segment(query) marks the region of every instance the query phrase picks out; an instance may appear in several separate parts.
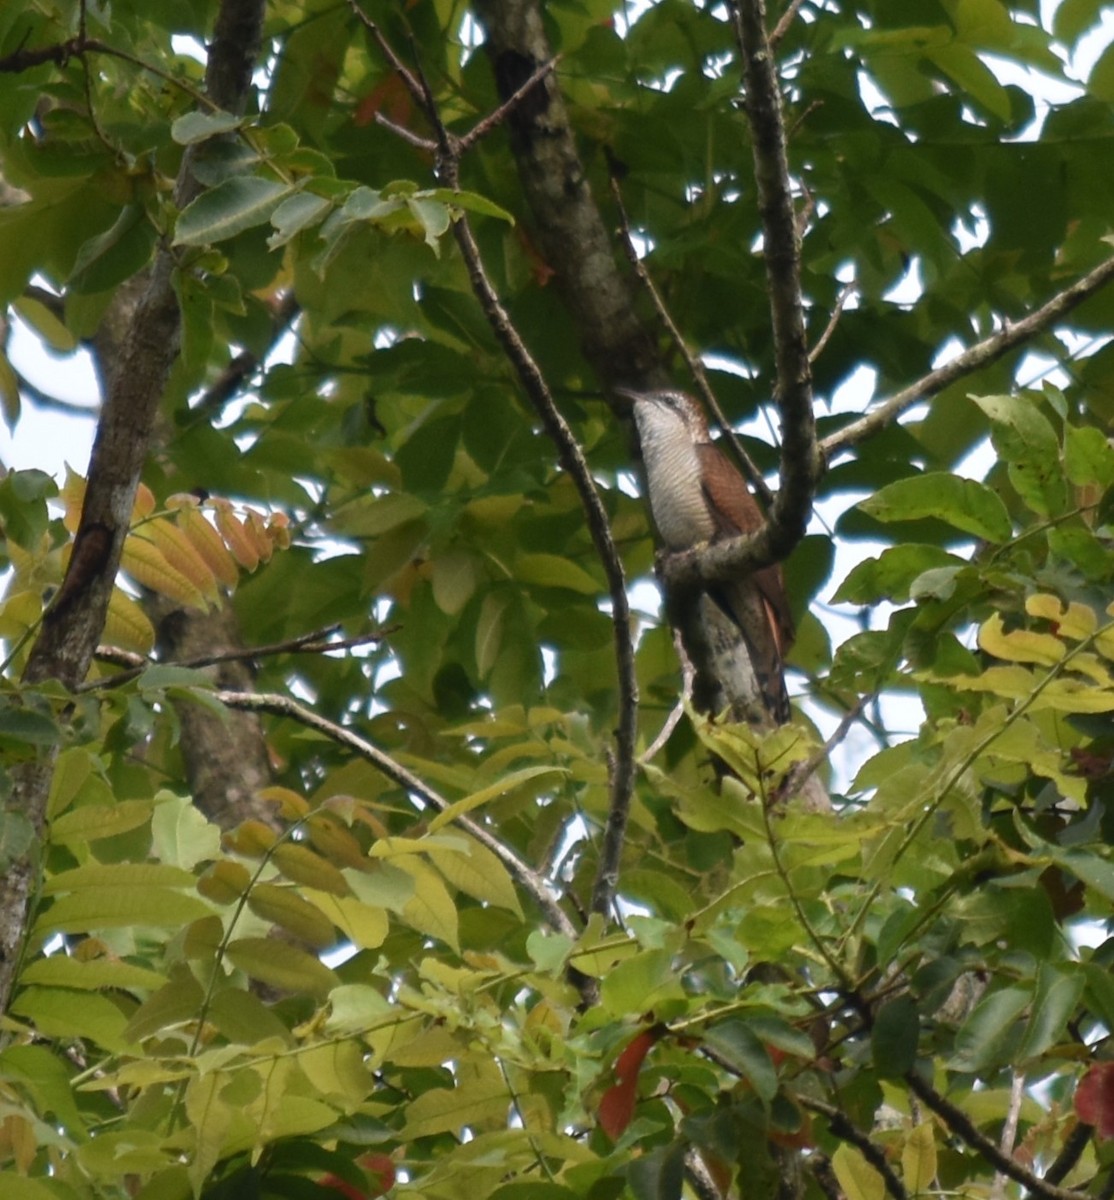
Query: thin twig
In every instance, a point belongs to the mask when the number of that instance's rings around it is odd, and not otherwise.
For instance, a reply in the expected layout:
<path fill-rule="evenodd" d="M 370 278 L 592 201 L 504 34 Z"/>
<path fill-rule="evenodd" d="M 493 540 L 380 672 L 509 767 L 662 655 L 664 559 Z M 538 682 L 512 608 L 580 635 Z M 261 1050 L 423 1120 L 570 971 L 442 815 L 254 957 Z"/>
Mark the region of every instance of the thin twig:
<path fill-rule="evenodd" d="M 651 761 L 664 746 L 683 717 L 687 706 L 691 701 L 695 677 L 695 669 L 685 650 L 680 632 L 674 628 L 673 633 L 674 646 L 681 667 L 682 683 L 681 696 L 667 718 L 655 739 L 639 758 L 639 763 L 643 765 Z"/>
<path fill-rule="evenodd" d="M 808 759 L 793 766 L 790 770 L 782 787 L 775 798 L 779 804 L 784 803 L 799 794 L 807 780 L 829 759 L 832 752 L 847 736 L 851 729 L 860 719 L 865 708 L 873 699 L 876 692 L 859 699 L 845 714 L 834 731 L 821 748 Z"/>
<path fill-rule="evenodd" d="M 320 654 L 349 649 L 383 640 L 398 627 L 341 639 L 329 640 L 340 627 L 331 626 L 281 642 L 252 647 L 241 647 L 181 660 L 155 661 L 112 646 L 98 646 L 96 654 L 97 659 L 124 664 L 126 669 L 109 677 L 83 683 L 73 690 L 80 692 L 110 689 L 126 684 L 152 666 L 165 666 L 198 669 L 224 662 L 249 660 L 292 653 L 309 653 Z"/>
<path fill-rule="evenodd" d="M 846 303 L 857 290 L 857 284 L 853 281 L 844 286 L 839 295 L 828 322 L 819 339 L 809 353 L 809 361 L 810 365 L 814 364 L 820 356 L 837 327 Z"/>
<path fill-rule="evenodd" d="M 237 394 L 245 382 L 266 359 L 274 346 L 289 329 L 300 312 L 300 308 L 293 289 L 281 298 L 273 314 L 271 337 L 267 351 L 260 355 L 247 350 L 236 355 L 205 390 L 199 401 L 192 406 L 190 413 L 191 420 L 210 418 L 213 411 L 221 409 L 225 403 Z"/>
<path fill-rule="evenodd" d="M 428 806 L 442 813 L 451 807 L 451 802 L 412 772 L 359 735 L 322 717 L 311 709 L 286 696 L 275 693 L 256 693 L 218 690 L 213 693 L 216 699 L 231 708 L 244 711 L 265 712 L 295 720 L 358 754 L 391 780 Z M 465 814 L 454 818 L 454 823 L 496 855 L 525 890 L 531 894 L 553 929 L 574 938 L 577 931 L 560 906 L 558 897 L 549 883 L 487 830 Z"/>
<path fill-rule="evenodd" d="M 1114 279 L 1114 257 L 1112 257 L 1022 319 L 1007 324 L 997 333 L 976 344 L 883 402 L 866 414 L 823 440 L 820 448 L 827 461 L 841 451 L 849 449 L 884 429 L 912 406 L 928 398 L 961 379 L 991 364 L 1012 350 L 1024 344 L 1099 291 Z"/>
<path fill-rule="evenodd" d="M 1003 1154 L 1012 1157 L 1015 1146 L 1021 1107 L 1024 1099 L 1026 1078 L 1023 1072 L 1014 1071 L 1011 1084 L 1009 1105 L 999 1140 L 999 1147 Z M 1004 1173 L 999 1170 L 995 1175 L 991 1190 L 991 1200 L 1004 1200 L 1007 1179 Z"/>
<path fill-rule="evenodd" d="M 476 123 L 471 130 L 457 139 L 458 154 L 462 155 L 474 145 L 503 122 L 533 88 L 555 69 L 561 58 L 561 54 L 556 54 L 542 64 L 508 97 L 496 109 Z"/>
<path fill-rule="evenodd" d="M 807 1095 L 795 1094 L 795 1100 L 800 1106 L 825 1117 L 833 1134 L 841 1140 L 855 1146 L 867 1161 L 881 1176 L 893 1200 L 907 1200 L 908 1194 L 903 1183 L 894 1172 L 883 1151 L 838 1108 L 825 1102 Z"/>
<path fill-rule="evenodd" d="M 949 1130 L 984 1158 L 987 1162 L 1005 1175 L 1028 1188 L 1033 1195 L 1048 1200 L 1081 1200 L 1085 1193 L 1062 1188 L 1039 1177 L 1011 1156 L 1004 1154 L 996 1143 L 981 1132 L 964 1112 L 941 1095 L 926 1081 L 914 1072 L 908 1072 L 904 1078 L 911 1091 L 942 1119 Z"/>
<path fill-rule="evenodd" d="M 768 44 L 774 49 L 788 31 L 803 4 L 804 0 L 792 0 L 768 37 Z"/>
<path fill-rule="evenodd" d="M 619 216 L 621 240 L 628 261 L 648 294 L 658 315 L 683 359 L 707 407 L 714 415 L 740 468 L 757 496 L 764 510 L 768 510 L 773 500 L 773 495 L 757 466 L 749 456 L 721 409 L 707 379 L 703 364 L 690 350 L 634 244 L 629 218 L 622 196 L 620 182 L 613 171 L 610 176 L 610 186 Z"/>

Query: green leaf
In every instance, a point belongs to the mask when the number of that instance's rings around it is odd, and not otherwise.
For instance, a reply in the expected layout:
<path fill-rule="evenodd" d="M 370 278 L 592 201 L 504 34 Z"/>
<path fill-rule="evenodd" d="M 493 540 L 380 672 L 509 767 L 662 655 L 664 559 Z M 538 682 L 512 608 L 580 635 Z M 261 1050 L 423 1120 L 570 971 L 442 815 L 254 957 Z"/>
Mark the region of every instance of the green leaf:
<path fill-rule="evenodd" d="M 870 515 L 883 522 L 910 520 L 933 517 L 967 533 L 997 544 L 1008 541 L 1012 531 L 1010 519 L 1001 498 L 983 484 L 946 473 L 933 472 L 897 481 L 882 488 L 858 506 Z"/>
<path fill-rule="evenodd" d="M 729 1020 L 716 1023 L 706 1031 L 704 1041 L 721 1059 L 739 1071 L 750 1083 L 758 1097 L 765 1102 L 771 1101 L 779 1086 L 777 1072 L 767 1048 L 747 1023 L 740 1020 Z"/>
<path fill-rule="evenodd" d="M 153 848 L 160 861 L 190 871 L 202 862 L 216 859 L 220 851 L 220 829 L 206 819 L 189 798 L 176 796 L 166 792 L 160 792 L 156 799 L 151 825 Z"/>
<path fill-rule="evenodd" d="M 576 563 L 556 555 L 544 553 L 521 554 L 515 561 L 514 568 L 515 577 L 522 583 L 540 586 L 566 589 L 587 595 L 599 595 L 603 590 L 603 586 Z"/>
<path fill-rule="evenodd" d="M 482 195 L 468 191 L 456 191 L 444 188 L 437 188 L 426 193 L 430 198 L 452 207 L 503 220 L 511 225 L 516 224 L 513 215 L 507 210 Z"/>
<path fill-rule="evenodd" d="M 178 927 L 207 914 L 212 910 L 198 897 L 166 888 L 102 886 L 82 889 L 59 897 L 36 921 L 35 930 L 71 933 L 134 926 Z"/>
<path fill-rule="evenodd" d="M 114 989 L 155 989 L 166 985 L 166 976 L 158 972 L 108 958 L 82 961 L 59 953 L 49 957 L 33 961 L 21 972 L 20 979 L 23 984 L 39 984 L 83 990 Z"/>
<path fill-rule="evenodd" d="M 1086 982 L 1083 972 L 1074 968 L 1073 964 L 1058 966 L 1043 962 L 1038 968 L 1036 990 L 1032 1002 L 1032 1010 L 1017 1052 L 1018 1064 L 1037 1059 L 1064 1036 L 1067 1024 L 1074 1016 Z"/>
<path fill-rule="evenodd" d="M 906 994 L 887 1002 L 879 1009 L 871 1033 L 872 1054 L 876 1072 L 882 1078 L 900 1078 L 914 1067 L 918 1050 L 920 1030 L 920 1018 L 917 1004 L 913 997 Z"/>
<path fill-rule="evenodd" d="M 308 192 L 300 192 L 283 200 L 269 217 L 276 232 L 268 239 L 267 246 L 273 250 L 283 246 L 304 229 L 318 223 L 332 207 L 332 201 L 324 197 Z"/>
<path fill-rule="evenodd" d="M 955 569 L 965 565 L 963 560 L 936 546 L 919 544 L 906 544 L 885 549 L 877 558 L 868 558 L 853 568 L 832 598 L 833 603 L 872 604 L 884 599 L 902 602 L 909 600 L 911 585 L 929 569 Z"/>
<path fill-rule="evenodd" d="M 1015 1060 L 1020 1030 L 1017 1019 L 1032 999 L 1031 991 L 1018 987 L 1005 987 L 986 996 L 973 1010 L 956 1035 L 955 1050 L 949 1065 L 954 1070 L 977 1073 Z"/>
<path fill-rule="evenodd" d="M 973 398 L 990 420 L 992 442 L 1002 458 L 1009 464 L 1009 477 L 1021 497 L 1032 511 L 1042 516 L 1059 515 L 1066 506 L 1067 498 L 1059 452 L 1059 443 L 1053 428 L 1033 402 L 1018 396 L 987 396 Z"/>
<path fill-rule="evenodd" d="M 229 960 L 253 979 L 294 993 L 307 993 L 322 1000 L 339 981 L 336 974 L 318 959 L 293 945 L 271 938 L 249 937 L 236 939 L 228 944 L 227 953 Z"/>
<path fill-rule="evenodd" d="M 937 1176 L 937 1156 L 934 1125 L 931 1121 L 923 1121 L 909 1132 L 902 1150 L 902 1173 L 905 1185 L 910 1195 L 928 1192 Z"/>
<path fill-rule="evenodd" d="M 292 185 L 252 176 L 230 178 L 201 195 L 182 211 L 176 223 L 174 245 L 205 246 L 229 239 L 244 231 L 268 222 L 281 201 L 292 192 Z"/>
<path fill-rule="evenodd" d="M 627 1169 L 628 1184 L 635 1200 L 680 1200 L 684 1188 L 686 1143 L 678 1141 L 663 1147 L 658 1147 L 632 1160 Z"/>
<path fill-rule="evenodd" d="M 126 1018 L 120 1007 L 111 1000 L 94 992 L 80 991 L 62 988 L 31 986 L 18 992 L 11 1004 L 11 1012 L 33 1021 L 40 1036 L 68 1041 L 77 1038 L 89 1038 L 107 1050 L 120 1052 L 132 1048 L 125 1034 Z"/>
<path fill-rule="evenodd" d="M 174 141 L 181 145 L 191 145 L 215 136 L 233 131 L 241 127 L 245 122 L 245 118 L 232 113 L 219 111 L 200 111 L 188 113 L 176 119 L 171 126 L 170 133 Z"/>
<path fill-rule="evenodd" d="M 152 813 L 152 802 L 148 800 L 122 800 L 114 804 L 89 804 L 69 809 L 53 820 L 50 825 L 50 841 L 56 843 L 64 844 L 80 841 L 91 841 L 112 837 L 140 827 L 147 823 Z"/>

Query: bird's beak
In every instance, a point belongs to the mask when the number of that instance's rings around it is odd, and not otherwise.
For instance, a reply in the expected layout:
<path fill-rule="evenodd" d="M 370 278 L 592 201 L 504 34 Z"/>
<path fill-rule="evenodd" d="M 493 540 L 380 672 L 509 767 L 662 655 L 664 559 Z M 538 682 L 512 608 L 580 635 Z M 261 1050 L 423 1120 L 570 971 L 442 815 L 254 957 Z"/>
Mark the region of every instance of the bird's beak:
<path fill-rule="evenodd" d="M 611 388 L 614 394 L 628 400 L 633 404 L 640 400 L 645 399 L 645 395 L 637 390 L 623 386 L 618 386 Z"/>

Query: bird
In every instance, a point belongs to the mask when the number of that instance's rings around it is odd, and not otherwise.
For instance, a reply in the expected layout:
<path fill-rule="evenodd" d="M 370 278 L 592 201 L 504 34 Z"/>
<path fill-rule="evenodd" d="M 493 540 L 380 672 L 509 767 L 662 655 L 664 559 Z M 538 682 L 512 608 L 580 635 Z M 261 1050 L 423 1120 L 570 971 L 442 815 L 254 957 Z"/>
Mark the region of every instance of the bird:
<path fill-rule="evenodd" d="M 759 531 L 766 521 L 740 473 L 712 441 L 703 411 L 693 397 L 676 390 L 639 391 L 616 387 L 616 392 L 632 402 L 646 474 L 651 512 L 665 550 L 676 552 L 691 549 L 716 540 Z M 741 632 L 764 705 L 775 723 L 786 724 L 791 716 L 784 675 L 784 658 L 795 635 L 781 566 L 774 564 L 708 589 L 708 595 Z"/>

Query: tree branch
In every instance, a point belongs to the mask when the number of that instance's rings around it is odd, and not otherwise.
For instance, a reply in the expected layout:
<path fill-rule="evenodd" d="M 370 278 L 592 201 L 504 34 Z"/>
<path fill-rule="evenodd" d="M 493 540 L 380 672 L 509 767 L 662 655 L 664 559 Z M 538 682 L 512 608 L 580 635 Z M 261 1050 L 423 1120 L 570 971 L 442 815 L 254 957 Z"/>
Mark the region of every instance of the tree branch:
<path fill-rule="evenodd" d="M 777 375 L 775 393 L 782 424 L 779 493 L 762 534 L 772 560 L 783 560 L 804 536 L 812 508 L 812 500 L 821 471 L 821 460 L 816 440 L 810 368 L 800 285 L 800 241 L 792 199 L 781 100 L 775 66 L 765 32 L 765 8 L 763 0 L 733 0 L 732 6 L 743 63 L 747 116 L 753 144 L 754 169 L 762 222 Z"/>
<path fill-rule="evenodd" d="M 592 898 L 592 910 L 606 915 L 611 910 L 618 879 L 620 858 L 634 785 L 638 695 L 630 610 L 623 565 L 611 534 L 608 518 L 581 447 L 556 405 L 542 373 L 503 306 L 487 274 L 466 211 L 459 212 L 452 228 L 475 295 L 493 332 L 515 370 L 532 407 L 557 450 L 559 462 L 575 484 L 586 518 L 588 530 L 607 579 L 618 678 L 619 708 L 615 760 L 611 775 L 611 798 Z M 404 67 L 372 22 L 363 19 L 436 131 L 438 150 L 436 172 L 445 185 L 458 191 L 461 149 L 471 141 L 453 138 L 443 123 L 435 98 L 423 76 Z M 551 55 L 514 94 L 521 104 L 549 75 L 553 60 Z M 503 108 L 513 119 L 514 109 L 504 104 Z"/>
<path fill-rule="evenodd" d="M 893 1200 L 907 1200 L 908 1194 L 903 1183 L 894 1172 L 883 1151 L 838 1108 L 818 1099 L 797 1093 L 794 1098 L 800 1106 L 825 1118 L 833 1134 L 840 1139 L 856 1147 L 867 1161 L 881 1176 Z"/>
<path fill-rule="evenodd" d="M 643 390 L 669 386 L 670 380 L 661 363 L 654 338 L 637 315 L 634 290 L 617 265 L 612 240 L 593 195 L 555 74 L 550 73 L 509 115 L 506 123 L 522 187 L 533 216 L 533 230 L 577 328 L 584 354 L 601 380 L 608 385 L 623 384 Z M 474 8 L 486 34 L 485 45 L 500 96 L 507 101 L 537 70 L 554 58 L 537 0 L 478 0 Z"/>
<path fill-rule="evenodd" d="M 444 812 L 451 808 L 451 802 L 401 764 L 357 734 L 324 718 L 298 702 L 282 694 L 226 691 L 215 691 L 214 696 L 229 708 L 257 712 L 264 712 L 295 720 L 360 755 L 389 779 L 438 812 Z M 482 826 L 466 815 L 454 817 L 454 823 L 496 855 L 522 887 L 532 896 L 553 929 L 570 937 L 577 937 L 577 931 L 561 908 L 558 897 L 549 883 Z"/>
<path fill-rule="evenodd" d="M 883 402 L 868 413 L 821 441 L 821 450 L 827 460 L 876 434 L 892 423 L 905 411 L 961 379 L 989 365 L 1033 338 L 1114 280 L 1114 258 L 1110 258 L 1073 284 L 1058 293 L 1034 312 L 1016 322 L 1007 323 L 1003 329 L 966 350 Z"/>
<path fill-rule="evenodd" d="M 1081 1200 L 1085 1193 L 1063 1188 L 1036 1175 L 1010 1155 L 1004 1153 L 994 1141 L 981 1133 L 966 1114 L 940 1094 L 927 1082 L 914 1072 L 908 1072 L 904 1077 L 909 1089 L 943 1120 L 948 1129 L 984 1158 L 989 1164 L 1008 1177 L 1028 1188 L 1033 1195 L 1048 1200 Z"/>

